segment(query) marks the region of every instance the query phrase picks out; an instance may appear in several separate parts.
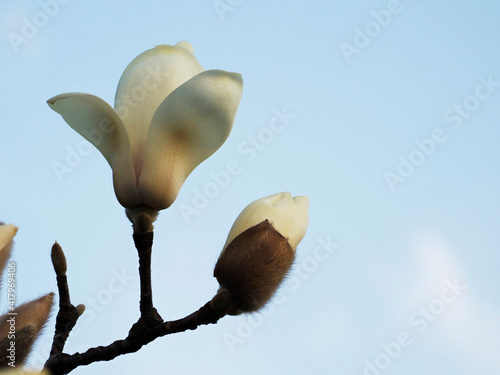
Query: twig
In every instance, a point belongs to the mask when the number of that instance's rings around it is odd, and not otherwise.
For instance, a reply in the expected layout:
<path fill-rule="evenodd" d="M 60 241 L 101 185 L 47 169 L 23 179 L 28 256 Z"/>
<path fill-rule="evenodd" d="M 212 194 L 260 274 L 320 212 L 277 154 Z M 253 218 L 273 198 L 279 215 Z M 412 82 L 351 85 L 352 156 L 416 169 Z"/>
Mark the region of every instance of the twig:
<path fill-rule="evenodd" d="M 126 339 L 118 340 L 107 346 L 101 346 L 89 349 L 83 353 L 76 353 L 72 355 L 60 354 L 51 357 L 46 364 L 46 368 L 54 375 L 59 375 L 66 374 L 78 367 L 88 365 L 95 362 L 102 361 L 109 361 L 121 355 L 137 352 L 139 349 L 158 338 L 166 335 L 195 329 L 201 325 L 204 325 L 216 323 L 222 316 L 207 303 L 196 312 L 176 321 L 163 322 L 150 327 L 146 327 L 142 324 L 136 323 L 131 329 Z"/>
<path fill-rule="evenodd" d="M 51 255 L 53 264 L 56 275 L 57 283 L 59 294 L 59 311 L 56 320 L 55 333 L 50 355 L 51 356 L 62 353 L 69 334 L 75 325 L 78 318 L 83 312 L 83 304 L 76 307 L 71 304 L 70 296 L 66 273 L 67 269 L 65 256 L 63 250 L 57 242 L 53 245 Z"/>
<path fill-rule="evenodd" d="M 54 268 L 56 272 L 60 297 L 59 311 L 56 324 L 56 331 L 50 356 L 44 367 L 53 375 L 60 375 L 67 374 L 76 368 L 100 361 L 109 361 L 121 355 L 136 352 L 142 347 L 158 338 L 166 335 L 195 329 L 201 325 L 214 324 L 225 315 L 215 310 L 209 302 L 195 312 L 179 320 L 164 322 L 154 307 L 153 303 L 151 281 L 151 256 L 153 240 L 153 228 L 150 217 L 142 214 L 135 223 L 133 238 L 139 255 L 140 295 L 140 318 L 131 328 L 128 335 L 125 339 L 115 341 L 107 346 L 100 346 L 88 349 L 85 353 L 75 353 L 71 355 L 63 353 L 64 345 L 69 334 L 79 316 L 79 309 L 71 305 L 66 275 L 66 263 L 64 258 L 64 272 L 61 272 L 61 262 L 55 262 L 53 257 Z M 63 252 L 58 244 L 58 251 Z"/>

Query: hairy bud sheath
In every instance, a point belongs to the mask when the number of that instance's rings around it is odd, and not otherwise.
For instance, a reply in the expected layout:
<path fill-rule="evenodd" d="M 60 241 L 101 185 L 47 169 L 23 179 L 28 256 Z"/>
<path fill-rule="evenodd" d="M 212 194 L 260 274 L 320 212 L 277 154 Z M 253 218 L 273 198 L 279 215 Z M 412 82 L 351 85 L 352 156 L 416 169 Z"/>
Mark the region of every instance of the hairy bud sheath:
<path fill-rule="evenodd" d="M 53 303 L 54 293 L 50 293 L 32 301 L 23 304 L 15 309 L 16 314 L 15 319 L 16 335 L 17 339 L 16 344 L 16 362 L 23 363 L 26 359 L 31 351 L 33 345 L 49 318 Z M 5 344 L 10 344 L 11 340 L 3 341 L 11 333 L 12 317 L 5 315 L 0 318 L 0 343 Z M 0 349 L 2 349 L 0 344 Z"/>
<path fill-rule="evenodd" d="M 235 238 L 221 254 L 214 271 L 214 275 L 217 279 L 221 287 L 214 301 L 215 309 L 221 309 L 231 315 L 237 315 L 241 313 L 257 311 L 263 307 L 271 298 L 291 268 L 295 257 L 295 252 L 285 238 L 273 228 L 269 221 L 266 220 L 248 229 Z"/>
<path fill-rule="evenodd" d="M 305 234 L 308 224 L 308 213 L 309 201 L 307 197 L 301 196 L 293 198 L 289 192 L 283 192 L 259 199 L 249 204 L 235 220 L 214 270 L 214 275 L 219 282 L 220 287 L 216 295 L 211 302 L 212 307 L 223 314 L 235 315 L 257 311 L 266 305 L 278 288 L 289 271 L 294 261 L 296 248 Z"/>

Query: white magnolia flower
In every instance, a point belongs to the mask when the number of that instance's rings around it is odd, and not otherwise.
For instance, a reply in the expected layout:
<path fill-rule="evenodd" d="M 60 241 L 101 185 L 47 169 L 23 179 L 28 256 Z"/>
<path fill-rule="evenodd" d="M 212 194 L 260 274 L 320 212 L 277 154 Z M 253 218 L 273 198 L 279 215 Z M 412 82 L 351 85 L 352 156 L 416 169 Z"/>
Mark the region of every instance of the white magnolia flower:
<path fill-rule="evenodd" d="M 149 210 L 153 212 L 169 207 L 176 198 L 181 187 L 188 175 L 203 161 L 215 152 L 224 142 L 230 133 L 241 97 L 243 84 L 240 74 L 216 70 L 205 71 L 194 56 L 192 46 L 186 42 L 181 42 L 174 46 L 160 45 L 139 55 L 126 68 L 120 79 L 116 93 L 114 109 L 103 100 L 93 95 L 81 93 L 67 93 L 48 99 L 49 106 L 63 117 L 70 126 L 98 148 L 112 168 L 115 193 L 120 204 L 131 211 Z"/>
<path fill-rule="evenodd" d="M 292 249 L 295 249 L 305 235 L 308 225 L 308 215 L 309 199 L 305 196 L 298 196 L 293 198 L 289 192 L 284 192 L 263 198 L 257 200 L 249 204 L 240 214 L 235 221 L 229 233 L 224 249 L 240 234 L 246 230 L 266 220 L 270 222 L 274 229 L 287 239 Z"/>

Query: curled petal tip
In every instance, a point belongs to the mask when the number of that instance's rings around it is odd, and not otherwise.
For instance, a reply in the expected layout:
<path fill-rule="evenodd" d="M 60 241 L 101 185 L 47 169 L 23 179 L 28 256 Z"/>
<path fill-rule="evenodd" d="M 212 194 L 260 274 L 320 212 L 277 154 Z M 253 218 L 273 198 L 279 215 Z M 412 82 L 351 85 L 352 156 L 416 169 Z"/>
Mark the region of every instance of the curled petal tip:
<path fill-rule="evenodd" d="M 47 100 L 46 99 L 46 103 L 50 106 L 48 107 L 52 107 L 58 99 L 56 98 L 59 96 L 55 96 Z"/>
<path fill-rule="evenodd" d="M 293 199 L 296 205 L 300 205 L 306 208 L 309 208 L 309 204 L 310 202 L 308 197 L 306 196 L 297 196 L 293 198 Z"/>
<path fill-rule="evenodd" d="M 187 50 L 191 53 L 194 53 L 194 49 L 192 45 L 188 42 L 186 41 L 181 41 L 176 44 L 177 47 L 181 47 Z"/>

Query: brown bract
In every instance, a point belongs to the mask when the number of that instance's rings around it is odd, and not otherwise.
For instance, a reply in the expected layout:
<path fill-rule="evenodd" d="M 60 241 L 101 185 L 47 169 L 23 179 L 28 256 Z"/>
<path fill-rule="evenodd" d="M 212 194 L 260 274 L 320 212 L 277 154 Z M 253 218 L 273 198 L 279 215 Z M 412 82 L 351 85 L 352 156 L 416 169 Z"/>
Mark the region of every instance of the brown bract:
<path fill-rule="evenodd" d="M 275 230 L 267 219 L 243 232 L 233 240 L 221 254 L 215 267 L 214 274 L 221 286 L 217 296 L 213 300 L 214 307 L 225 312 L 230 315 L 256 311 L 262 308 L 271 298 L 289 271 L 294 261 L 295 253 L 285 237 Z"/>
<path fill-rule="evenodd" d="M 26 359 L 29 354 L 34 343 L 38 337 L 49 318 L 53 303 L 54 293 L 50 293 L 32 301 L 22 304 L 13 311 L 18 315 L 4 315 L 0 317 L 0 350 L 2 350 L 2 357 L 0 361 L 0 367 L 6 366 L 7 362 L 3 361 L 10 344 L 9 333 L 15 333 L 16 349 L 16 354 L 15 359 L 18 364 L 22 364 Z M 11 321 L 15 323 L 15 331 L 12 331 L 12 326 Z"/>

